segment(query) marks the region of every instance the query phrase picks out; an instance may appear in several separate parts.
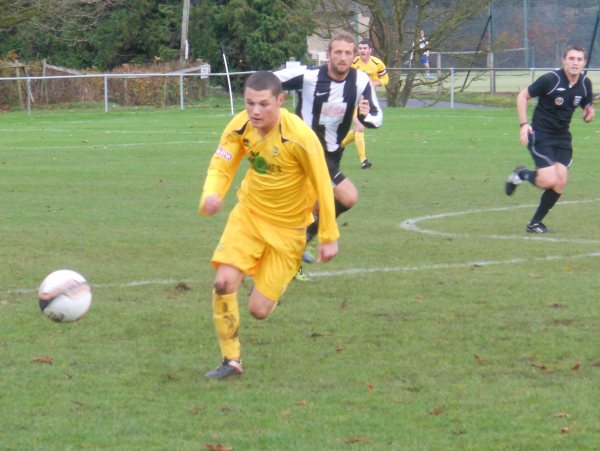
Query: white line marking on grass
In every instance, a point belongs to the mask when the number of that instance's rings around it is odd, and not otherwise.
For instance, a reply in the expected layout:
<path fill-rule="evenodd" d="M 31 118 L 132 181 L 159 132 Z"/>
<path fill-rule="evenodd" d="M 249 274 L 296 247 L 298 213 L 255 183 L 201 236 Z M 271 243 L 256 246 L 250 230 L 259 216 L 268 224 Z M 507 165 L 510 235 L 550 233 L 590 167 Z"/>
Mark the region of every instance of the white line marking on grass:
<path fill-rule="evenodd" d="M 387 273 L 392 272 L 407 272 L 462 269 L 469 268 L 479 268 L 504 265 L 518 265 L 536 262 L 549 262 L 567 260 L 575 260 L 600 257 L 600 251 L 568 256 L 560 255 L 555 255 L 543 257 L 525 258 L 516 258 L 504 260 L 479 260 L 467 262 L 396 266 L 389 266 L 369 268 L 354 268 L 329 271 L 312 271 L 306 273 L 313 278 L 322 278 L 346 276 L 350 275 L 365 274 Z M 154 286 L 175 285 L 180 282 L 191 283 L 197 283 L 198 280 L 182 278 L 184 279 L 165 279 L 143 280 L 109 284 L 95 284 L 91 281 L 92 289 L 121 288 L 128 288 L 144 286 Z M 17 294 L 26 294 L 37 293 L 38 288 L 0 288 L 0 294 L 4 295 Z"/>
<path fill-rule="evenodd" d="M 400 227 L 406 230 L 429 235 L 450 238 L 473 238 L 473 234 L 453 233 L 433 230 L 421 227 L 417 224 L 431 220 L 448 218 L 462 215 L 506 211 L 515 209 L 530 208 L 534 208 L 538 205 L 520 205 L 516 206 L 512 206 L 482 209 L 476 209 L 454 212 L 443 213 L 434 215 L 429 215 L 408 219 L 400 223 Z M 523 240 L 581 244 L 600 244 L 600 240 L 559 238 L 548 235 L 539 236 L 535 235 L 476 235 L 479 237 L 500 240 Z M 599 202 L 600 199 L 590 199 L 592 200 L 569 201 L 561 202 L 561 205 L 567 205 L 586 204 Z"/>
<path fill-rule="evenodd" d="M 210 134 L 218 136 L 218 134 L 213 131 L 192 131 L 188 130 L 182 131 L 173 130 L 173 129 L 163 131 L 159 130 L 148 131 L 138 130 L 108 130 L 86 129 L 55 129 L 43 128 L 41 129 L 29 129 L 38 132 L 67 133 L 85 133 L 108 134 L 106 135 L 115 134 L 127 134 L 162 135 L 201 134 Z M 6 128 L 0 128 L 0 132 L 6 132 L 10 133 L 27 131 L 26 127 L 17 129 L 17 128 L 10 129 Z"/>
<path fill-rule="evenodd" d="M 563 255 L 555 255 L 543 257 L 525 258 L 516 258 L 504 260 L 479 260 L 467 262 L 396 266 L 390 266 L 367 268 L 353 268 L 330 271 L 314 271 L 308 272 L 309 277 L 318 278 L 335 277 L 360 274 L 369 274 L 395 272 L 405 272 L 477 268 L 504 265 L 519 265 L 534 262 L 546 262 L 566 260 L 574 260 L 600 257 L 600 251 L 567 256 Z M 406 230 L 437 236 L 450 237 L 470 237 L 470 235 L 441 232 L 421 228 L 416 224 L 429 220 L 445 218 L 469 214 L 503 211 L 535 207 L 535 205 L 521 205 L 484 209 L 476 209 L 431 215 L 408 219 L 399 225 Z M 94 289 L 113 288 L 122 288 L 158 285 L 174 285 L 180 282 L 193 283 L 198 282 L 190 279 L 153 279 L 110 284 L 92 284 Z M 512 235 L 489 235 L 481 237 L 499 239 L 543 240 L 555 242 L 561 242 L 583 244 L 599 244 L 600 240 L 568 239 L 541 237 L 532 237 Z M 38 288 L 16 289 L 0 288 L 0 294 L 8 295 L 13 294 L 27 294 L 37 292 Z M 599 202 L 600 198 L 591 200 L 565 201 L 560 204 L 586 204 Z"/>
<path fill-rule="evenodd" d="M 170 142 L 142 142 L 130 143 L 108 144 L 65 145 L 59 146 L 46 146 L 24 147 L 12 147 L 8 150 L 26 151 L 24 150 L 58 150 L 81 149 L 88 149 L 92 150 L 96 149 L 115 148 L 124 148 L 144 146 L 181 145 L 186 145 L 190 144 L 192 145 L 199 144 L 214 143 L 214 141 L 172 141 Z"/>
<path fill-rule="evenodd" d="M 128 288 L 142 286 L 171 285 L 175 285 L 180 282 L 193 283 L 193 281 L 188 279 L 157 279 L 153 280 L 144 280 L 127 282 L 110 284 L 95 284 L 90 282 L 92 289 L 115 288 Z M 0 289 L 0 293 L 13 294 L 22 294 L 37 293 L 39 288 L 24 288 L 22 289 Z"/>
<path fill-rule="evenodd" d="M 375 273 L 396 272 L 406 272 L 473 268 L 503 265 L 514 265 L 544 261 L 574 260 L 579 259 L 600 257 L 600 252 L 589 253 L 567 256 L 556 255 L 552 256 L 529 258 L 517 258 L 505 260 L 486 260 L 458 263 L 414 265 L 408 266 L 396 266 L 368 268 L 355 268 L 343 270 L 329 271 L 318 271 L 306 273 L 311 277 L 332 277 L 350 275 Z"/>

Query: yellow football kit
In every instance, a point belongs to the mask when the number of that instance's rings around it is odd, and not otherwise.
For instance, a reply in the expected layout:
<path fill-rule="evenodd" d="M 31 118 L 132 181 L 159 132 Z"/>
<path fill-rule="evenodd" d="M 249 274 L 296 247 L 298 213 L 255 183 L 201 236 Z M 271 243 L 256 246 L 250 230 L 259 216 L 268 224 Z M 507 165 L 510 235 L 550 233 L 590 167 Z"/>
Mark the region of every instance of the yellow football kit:
<path fill-rule="evenodd" d="M 324 156 L 324 151 L 316 135 L 299 117 L 281 108 L 279 123 L 263 138 L 252 126 L 245 111 L 234 117 L 223 132 L 220 143 L 210 163 L 200 202 L 200 213 L 206 196 L 216 193 L 224 199 L 241 161 L 246 157 L 249 167 L 237 193 L 239 203 L 231 213 L 220 242 L 213 255 L 212 261 L 214 266 L 227 263 L 254 277 L 255 286 L 262 293 L 277 302 L 298 269 L 305 243 L 305 227 L 313 222 L 312 210 L 317 200 L 319 205 L 320 217 L 318 237 L 320 242 L 331 242 L 338 239 L 339 233 L 336 221 L 332 187 Z"/>
<path fill-rule="evenodd" d="M 306 226 L 313 222 L 312 209 L 318 200 L 320 221 L 318 236 L 320 242 L 326 243 L 338 240 L 339 232 L 335 218 L 333 191 L 322 146 L 315 133 L 297 116 L 281 108 L 279 122 L 264 138 L 252 126 L 245 111 L 234 117 L 224 130 L 219 145 L 210 162 L 199 205 L 201 215 L 206 197 L 216 193 L 223 200 L 242 160 L 246 159 L 249 167 L 237 192 L 239 201 L 230 214 L 224 231 L 211 259 L 212 265 L 228 264 L 253 277 L 255 288 L 270 299 L 277 302 L 298 270 L 306 241 Z M 213 318 L 223 359 L 239 361 L 240 355 L 238 293 L 220 294 L 213 290 L 212 298 Z"/>
<path fill-rule="evenodd" d="M 386 86 L 389 82 L 389 78 L 385 64 L 378 58 L 371 56 L 368 62 L 366 63 L 361 60 L 360 56 L 356 56 L 352 64 L 352 67 L 367 73 L 372 81 L 380 81 L 382 86 Z M 367 168 L 371 165 L 368 161 L 366 155 L 366 147 L 364 135 L 364 131 L 358 132 L 352 129 L 346 136 L 342 143 L 342 147 L 346 147 L 350 143 L 355 142 L 356 148 L 362 168 Z M 355 118 L 357 114 L 355 110 Z"/>
<path fill-rule="evenodd" d="M 382 86 L 386 86 L 389 82 L 389 78 L 385 64 L 378 58 L 371 56 L 368 62 L 364 63 L 358 55 L 354 60 L 352 66 L 353 68 L 361 70 L 367 73 L 372 81 L 380 81 Z"/>

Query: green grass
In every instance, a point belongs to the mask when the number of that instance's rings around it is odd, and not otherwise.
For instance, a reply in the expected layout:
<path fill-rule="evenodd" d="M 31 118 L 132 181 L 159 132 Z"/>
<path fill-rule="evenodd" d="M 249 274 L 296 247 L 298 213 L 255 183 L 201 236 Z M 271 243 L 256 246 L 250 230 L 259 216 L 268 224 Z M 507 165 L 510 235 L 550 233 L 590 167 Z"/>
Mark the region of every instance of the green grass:
<path fill-rule="evenodd" d="M 405 449 L 457 450 L 508 449 L 597 449 L 600 438 L 600 365 L 599 260 L 600 236 L 597 185 L 600 139 L 597 124 L 584 126 L 578 116 L 573 122 L 575 158 L 566 192 L 545 222 L 559 233 L 534 240 L 523 232 L 541 193 L 524 185 L 509 199 L 503 193 L 504 178 L 517 163 L 530 163 L 529 154 L 519 143 L 515 110 L 386 109 L 384 127 L 367 131 L 367 151 L 374 168 L 360 171 L 353 146 L 349 147 L 342 166 L 361 192 L 357 207 L 341 217 L 341 253 L 332 263 L 307 267 L 315 282 L 291 284 L 280 306 L 266 322 L 254 321 L 242 307 L 241 336 L 246 373 L 237 381 L 205 381 L 203 373 L 220 362 L 211 316 L 210 295 L 214 274 L 208 262 L 226 219 L 226 213 L 210 218 L 197 217 L 197 202 L 207 165 L 229 115 L 226 109 L 118 110 L 107 114 L 80 111 L 17 113 L 0 115 L 0 382 L 0 441 L 2 449 L 57 449 L 185 450 L 231 448 L 236 450 Z M 89 278 L 95 296 L 90 313 L 76 324 L 54 324 L 39 313 L 36 290 L 44 275 L 58 268 L 73 268 Z M 42 357 L 52 357 L 52 365 L 33 361 Z M 400 227 L 409 219 L 419 230 Z M 248 285 L 239 296 L 243 307 Z M 235 204 L 232 192 L 226 209 Z"/>

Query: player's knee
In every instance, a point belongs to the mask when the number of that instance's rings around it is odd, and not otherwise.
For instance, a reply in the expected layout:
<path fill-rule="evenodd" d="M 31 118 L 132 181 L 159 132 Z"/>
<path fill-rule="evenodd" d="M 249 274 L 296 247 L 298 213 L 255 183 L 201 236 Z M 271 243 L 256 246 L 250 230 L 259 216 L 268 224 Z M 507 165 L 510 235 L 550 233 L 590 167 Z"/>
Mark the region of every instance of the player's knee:
<path fill-rule="evenodd" d="M 255 319 L 260 320 L 266 319 L 270 314 L 273 308 L 273 306 L 263 305 L 255 305 L 249 304 L 248 308 L 249 312 Z"/>
<path fill-rule="evenodd" d="M 214 285 L 214 289 L 216 294 L 218 295 L 222 295 L 229 294 L 230 285 L 226 279 L 216 279 Z"/>

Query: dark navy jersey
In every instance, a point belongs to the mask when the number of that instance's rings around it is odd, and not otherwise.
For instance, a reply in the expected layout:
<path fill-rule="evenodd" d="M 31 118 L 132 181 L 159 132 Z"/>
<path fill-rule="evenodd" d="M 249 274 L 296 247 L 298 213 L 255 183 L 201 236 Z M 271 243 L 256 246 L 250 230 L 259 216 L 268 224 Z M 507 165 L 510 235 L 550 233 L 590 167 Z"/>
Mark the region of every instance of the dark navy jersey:
<path fill-rule="evenodd" d="M 528 87 L 530 97 L 538 97 L 538 103 L 534 111 L 531 126 L 536 131 L 542 131 L 555 134 L 569 133 L 569 127 L 575 108 L 592 104 L 593 98 L 591 81 L 583 73 L 572 87 L 563 68 L 544 74 Z"/>
<path fill-rule="evenodd" d="M 355 69 L 350 70 L 345 80 L 337 81 L 330 78 L 327 74 L 327 65 L 314 68 L 308 68 L 304 66 L 273 72 L 281 80 L 284 89 L 301 91 L 302 102 L 299 106 L 299 114 L 303 119 L 316 133 L 326 151 L 331 152 L 338 150 L 342 141 L 350 130 L 355 112 L 361 96 L 370 102 L 370 113 L 363 117 L 359 115 L 358 119 L 368 128 L 376 128 L 382 125 L 383 115 L 375 91 L 366 73 Z"/>

